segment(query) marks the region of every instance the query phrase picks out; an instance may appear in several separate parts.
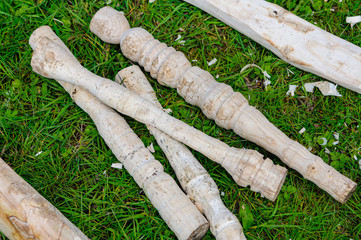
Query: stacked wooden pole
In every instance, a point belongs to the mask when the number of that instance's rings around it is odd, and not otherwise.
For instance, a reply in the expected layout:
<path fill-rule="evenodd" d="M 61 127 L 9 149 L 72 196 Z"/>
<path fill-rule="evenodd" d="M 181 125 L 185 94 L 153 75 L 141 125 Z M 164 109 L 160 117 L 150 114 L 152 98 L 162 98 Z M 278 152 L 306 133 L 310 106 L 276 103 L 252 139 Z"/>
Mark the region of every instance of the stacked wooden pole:
<path fill-rule="evenodd" d="M 195 129 L 163 112 L 162 108 L 146 78 L 138 66 L 134 66 L 124 69 L 117 74 L 116 82 L 125 84 L 127 88 L 90 72 L 81 65 L 64 44 L 48 26 L 37 28 L 31 36 L 29 42 L 34 51 L 31 64 L 34 71 L 45 77 L 58 81 L 80 107 L 90 115 L 108 146 L 144 191 L 162 217 L 179 239 L 201 239 L 209 227 L 217 239 L 246 239 L 237 217 L 223 205 L 217 186 L 208 173 L 194 157 L 183 143 L 223 166 L 240 186 L 248 187 L 274 202 L 286 177 L 286 169 L 273 163 L 254 150 L 236 149 Z M 123 14 L 109 7 L 99 9 L 92 20 L 89 28 L 105 42 L 119 44 L 124 55 L 140 65 L 162 84 L 175 88 L 186 101 L 201 108 L 205 115 L 222 127 L 234 130 L 238 135 L 256 143 L 277 156 L 290 167 L 295 169 L 339 201 L 344 204 L 356 187 L 356 183 L 341 174 L 298 143 L 290 139 L 272 124 L 240 94 L 227 85 L 216 81 L 211 74 L 197 67 L 193 67 L 183 54 L 153 38 L 151 34 L 141 28 L 131 28 Z M 361 54 L 360 49 L 319 29 L 277 6 L 263 1 L 226 1 L 210 0 L 202 1 L 184 0 L 205 10 L 274 51 L 278 56 L 296 66 L 334 81 L 361 94 L 361 82 L 354 77 L 360 72 L 352 70 L 360 61 L 354 53 Z M 0 181 L 6 184 L 0 185 L 0 230 L 11 239 L 88 239 L 50 204 L 25 183 L 0 159 Z M 112 108 L 147 125 L 166 155 L 188 197 L 182 191 L 171 177 L 165 173 L 163 167 L 151 154 L 122 118 Z M 312 51 L 315 47 L 324 54 L 338 53 L 329 62 L 319 61 L 320 57 Z M 310 40 L 302 41 L 298 49 L 288 44 L 293 38 L 306 39 L 306 35 Z M 286 42 L 279 41 L 277 35 L 283 35 L 285 30 L 292 32 Z M 311 39 L 329 39 L 332 46 L 317 43 Z M 268 35 L 269 29 L 278 29 L 280 34 L 273 36 Z M 264 22 L 261 29 L 254 21 Z M 257 9 L 257 14 L 249 16 L 251 7 L 253 12 Z"/>
<path fill-rule="evenodd" d="M 150 131 L 165 154 L 175 172 L 182 187 L 195 204 L 206 216 L 210 224 L 210 229 L 214 236 L 219 240 L 228 240 L 226 239 L 238 240 L 245 239 L 241 226 L 238 220 L 224 205 L 220 197 L 220 193 L 216 184 L 204 168 L 195 158 L 187 147 L 154 127 L 148 126 Z M 162 109 L 152 88 L 144 74 L 138 66 L 132 66 L 122 70 L 117 74 L 116 81 L 119 83 L 123 83 L 126 87 L 145 98 L 159 108 Z"/>
<path fill-rule="evenodd" d="M 138 63 L 163 85 L 176 88 L 179 94 L 189 103 L 200 107 L 207 117 L 215 120 L 218 125 L 227 129 L 231 129 L 240 136 L 256 143 L 277 156 L 290 167 L 298 171 L 305 178 L 313 182 L 341 203 L 345 203 L 356 187 L 356 183 L 341 174 L 318 157 L 309 152 L 305 147 L 289 138 L 265 118 L 260 111 L 249 105 L 245 97 L 240 92 L 234 92 L 230 86 L 216 81 L 212 75 L 198 67 L 193 67 L 183 54 L 153 38 L 151 34 L 142 28 L 129 28 L 129 24 L 121 13 L 109 7 L 104 7 L 95 14 L 90 25 L 90 30 L 103 40 L 111 43 L 118 42 L 123 54 L 131 60 Z"/>

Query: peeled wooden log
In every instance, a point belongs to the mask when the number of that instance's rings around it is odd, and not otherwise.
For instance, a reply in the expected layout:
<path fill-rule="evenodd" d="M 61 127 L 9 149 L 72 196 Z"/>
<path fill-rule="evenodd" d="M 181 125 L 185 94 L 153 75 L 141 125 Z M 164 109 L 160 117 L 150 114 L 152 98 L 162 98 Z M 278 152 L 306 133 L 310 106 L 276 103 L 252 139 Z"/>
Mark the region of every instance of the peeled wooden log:
<path fill-rule="evenodd" d="M 90 239 L 86 236 L 75 226 L 58 210 L 42 196 L 29 184 L 18 175 L 0 158 L 0 230 L 5 236 L 11 240 L 20 239 L 27 239 L 50 240 L 58 239 L 61 240 L 86 240 Z"/>
<path fill-rule="evenodd" d="M 210 73 L 197 67 L 192 67 L 190 63 L 182 53 L 154 39 L 152 35 L 142 28 L 135 28 L 129 29 L 129 25 L 124 17 L 120 18 L 121 13 L 109 7 L 104 7 L 97 12 L 91 21 L 90 30 L 103 40 L 111 36 L 113 42 L 119 41 L 122 53 L 131 60 L 137 62 L 161 84 L 176 88 L 178 92 L 188 103 L 198 106 L 208 118 L 215 120 L 218 125 L 227 129 L 233 129 L 235 133 L 244 138 L 256 143 L 277 156 L 290 167 L 298 171 L 305 178 L 313 182 L 341 203 L 345 203 L 356 187 L 356 183 L 341 174 L 318 157 L 309 152 L 306 148 L 289 138 L 265 118 L 260 111 L 249 105 L 245 97 L 240 92 L 234 92 L 230 86 L 216 81 Z"/>
<path fill-rule="evenodd" d="M 175 119 L 156 107 L 150 102 L 115 82 L 98 76 L 85 69 L 75 58 L 65 46 L 63 43 L 57 43 L 51 36 L 53 33 L 49 27 L 45 26 L 37 29 L 31 36 L 29 42 L 34 51 L 31 63 L 34 71 L 45 77 L 68 82 L 79 86 L 88 91 L 110 107 L 141 122 L 157 128 L 177 140 L 200 152 L 209 158 L 223 166 L 232 176 L 238 184 L 245 187 L 250 186 L 252 191 L 259 192 L 269 199 L 275 199 L 284 181 L 286 174 L 286 169 L 276 165 L 269 159 L 263 160 L 263 155 L 253 150 L 231 148 L 226 144 L 201 132 L 179 120 Z"/>
<path fill-rule="evenodd" d="M 257 42 L 271 51 L 283 60 L 301 69 L 315 74 L 354 91 L 361 93 L 361 48 L 326 31 L 308 22 L 277 5 L 263 0 L 196 0 L 183 0 L 203 10 L 213 16 Z"/>
<path fill-rule="evenodd" d="M 208 173 L 192 154 L 188 148 L 181 143 L 173 139 L 159 130 L 149 125 L 148 128 L 165 154 L 175 172 L 180 183 L 183 189 L 209 221 L 210 225 L 210 229 L 217 240 L 245 240 L 246 238 L 242 230 L 242 227 L 235 215 L 230 212 L 222 202 L 218 188 L 216 184 Z M 162 109 L 152 88 L 144 74 L 138 66 L 131 66 L 120 71 L 116 77 L 116 82 L 124 84 L 129 89 L 151 102 L 160 109 Z"/>

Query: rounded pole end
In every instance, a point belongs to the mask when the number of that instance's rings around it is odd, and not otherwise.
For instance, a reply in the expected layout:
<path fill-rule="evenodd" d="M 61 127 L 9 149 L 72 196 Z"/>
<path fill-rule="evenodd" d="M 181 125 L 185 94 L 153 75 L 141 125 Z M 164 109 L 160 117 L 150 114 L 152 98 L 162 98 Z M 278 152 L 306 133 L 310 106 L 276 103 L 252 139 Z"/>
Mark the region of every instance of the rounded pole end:
<path fill-rule="evenodd" d="M 130 25 L 122 12 L 116 10 L 108 6 L 106 6 L 97 11 L 93 17 L 90 23 L 90 31 L 97 35 L 101 40 L 107 43 L 116 44 L 120 44 L 120 40 L 123 34 L 126 30 L 130 29 Z"/>

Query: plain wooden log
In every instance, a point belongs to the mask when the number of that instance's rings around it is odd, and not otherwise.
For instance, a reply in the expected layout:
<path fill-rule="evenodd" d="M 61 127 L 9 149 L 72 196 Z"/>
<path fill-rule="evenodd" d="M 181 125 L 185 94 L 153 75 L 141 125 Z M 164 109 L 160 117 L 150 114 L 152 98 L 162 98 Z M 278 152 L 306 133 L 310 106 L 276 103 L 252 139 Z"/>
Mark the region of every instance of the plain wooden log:
<path fill-rule="evenodd" d="M 238 184 L 245 187 L 250 186 L 252 191 L 259 192 L 269 199 L 274 200 L 278 194 L 286 176 L 286 169 L 280 166 L 276 165 L 269 159 L 264 160 L 262 155 L 256 151 L 251 150 L 231 148 L 226 144 L 201 132 L 179 120 L 175 119 L 156 107 L 150 102 L 115 82 L 98 76 L 92 73 L 83 67 L 81 65 L 70 52 L 63 43 L 59 44 L 50 37 L 46 36 L 54 34 L 49 27 L 43 26 L 34 31 L 29 40 L 30 44 L 34 51 L 31 63 L 34 71 L 45 77 L 65 81 L 79 86 L 88 91 L 110 107 L 141 122 L 152 126 L 166 133 L 175 139 L 185 144 L 223 166 L 231 175 Z"/>
<path fill-rule="evenodd" d="M 0 231 L 8 238 L 12 240 L 29 239 L 48 240 L 52 240 L 56 239 L 61 240 L 87 240 L 90 239 L 86 236 L 75 226 L 58 210 L 49 202 L 43 197 L 29 184 L 18 175 L 0 158 Z"/>
<path fill-rule="evenodd" d="M 147 71 L 161 84 L 176 88 L 178 92 L 188 103 L 198 106 L 208 118 L 215 120 L 218 125 L 227 129 L 233 129 L 235 133 L 244 138 L 256 143 L 277 156 L 290 167 L 301 173 L 303 177 L 313 182 L 341 203 L 345 203 L 356 187 L 356 183 L 341 174 L 318 157 L 309 152 L 306 148 L 289 138 L 265 118 L 260 111 L 249 105 L 245 97 L 240 92 L 234 92 L 230 86 L 216 81 L 211 74 L 197 67 L 193 67 L 183 54 L 153 38 L 151 34 L 142 28 L 134 28 L 128 29 L 124 18 L 115 21 L 109 17 L 120 13 L 109 7 L 104 7 L 97 12 L 92 19 L 90 27 L 91 31 L 103 39 L 106 33 L 102 32 L 100 26 L 107 26 L 107 33 L 118 32 L 112 35 L 113 41 L 119 40 L 121 49 L 124 55 L 134 62 L 138 62 Z"/>
<path fill-rule="evenodd" d="M 242 227 L 235 215 L 230 212 L 222 202 L 218 188 L 216 184 L 208 173 L 193 155 L 188 148 L 181 143 L 173 139 L 161 131 L 149 125 L 148 128 L 165 154 L 175 172 L 178 179 L 183 189 L 209 221 L 210 225 L 210 229 L 217 240 L 246 240 L 243 232 Z M 144 74 L 138 66 L 131 66 L 120 71 L 116 77 L 116 82 L 124 84 L 129 89 L 151 102 L 160 109 L 163 109 L 158 101 L 153 89 Z"/>

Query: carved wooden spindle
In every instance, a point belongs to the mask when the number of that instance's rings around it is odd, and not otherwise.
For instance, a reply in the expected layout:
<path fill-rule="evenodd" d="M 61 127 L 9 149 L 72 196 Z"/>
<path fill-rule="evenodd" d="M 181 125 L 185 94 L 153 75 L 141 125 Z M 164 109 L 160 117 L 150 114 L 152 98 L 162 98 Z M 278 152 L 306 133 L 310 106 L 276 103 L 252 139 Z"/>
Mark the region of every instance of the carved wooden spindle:
<path fill-rule="evenodd" d="M 93 95 L 80 87 L 67 82 L 56 79 L 70 95 L 76 104 L 89 114 L 97 127 L 99 133 L 118 160 L 123 164 L 125 168 L 134 179 L 138 186 L 143 189 L 146 195 L 152 203 L 166 223 L 179 239 L 200 239 L 206 234 L 209 225 L 207 221 L 194 205 L 179 187 L 172 177 L 163 171 L 163 166 L 153 156 L 120 115 L 115 111 L 101 102 Z M 64 44 L 49 27 L 45 26 L 38 29 L 31 38 L 30 43 L 34 46 L 40 38 L 45 36 L 62 48 L 71 65 L 80 66 L 76 59 Z M 44 57 L 49 59 L 49 61 L 61 61 L 56 63 L 62 66 L 61 59 L 57 57 L 49 51 Z"/>
<path fill-rule="evenodd" d="M 30 44 L 34 51 L 31 63 L 34 71 L 45 77 L 68 82 L 79 86 L 88 91 L 110 107 L 141 122 L 157 128 L 177 140 L 185 144 L 223 166 L 238 184 L 245 187 L 250 186 L 252 191 L 259 192 L 269 199 L 274 200 L 278 194 L 286 175 L 286 169 L 280 166 L 274 165 L 270 159 L 263 160 L 263 155 L 254 150 L 238 149 L 230 147 L 226 144 L 199 131 L 183 122 L 172 117 L 156 107 L 150 102 L 115 82 L 98 76 L 85 69 L 75 58 L 62 42 L 54 41 L 54 36 L 46 37 L 52 32 L 49 27 L 43 26 L 34 31 L 29 40 Z"/>
<path fill-rule="evenodd" d="M 356 183 L 341 174 L 318 157 L 309 152 L 306 148 L 289 138 L 271 123 L 255 108 L 251 106 L 241 93 L 235 91 L 228 85 L 216 81 L 211 74 L 197 67 L 193 67 L 183 54 L 153 38 L 151 34 L 142 28 L 126 28 L 125 17 L 116 21 L 106 16 L 119 16 L 119 12 L 109 7 L 104 7 L 95 14 L 90 25 L 90 30 L 104 40 L 107 34 L 101 31 L 101 26 L 106 26 L 109 33 L 118 32 L 112 35 L 114 43 L 118 38 L 122 53 L 131 60 L 138 63 L 150 72 L 151 76 L 157 79 L 160 84 L 176 88 L 179 94 L 188 102 L 201 108 L 206 116 L 216 121 L 218 125 L 227 129 L 233 129 L 235 133 L 244 138 L 256 143 L 274 154 L 290 167 L 298 171 L 305 178 L 313 182 L 340 202 L 345 203 L 356 187 Z"/>
<path fill-rule="evenodd" d="M 115 111 L 99 101 L 96 97 L 79 87 L 63 81 L 58 81 L 70 95 L 76 104 L 89 114 L 97 127 L 97 130 L 113 153 L 133 178 L 139 187 L 143 189 L 146 195 L 157 210 L 162 218 L 179 239 L 187 240 L 190 239 L 200 239 L 206 234 L 209 225 L 207 221 L 183 192 L 171 176 L 164 172 L 163 166 L 153 156 L 138 137 L 132 130 L 123 118 Z"/>
<path fill-rule="evenodd" d="M 175 172 L 180 183 L 183 189 L 209 221 L 211 231 L 217 240 L 246 240 L 241 225 L 235 215 L 230 212 L 222 202 L 218 188 L 216 184 L 208 173 L 193 155 L 188 148 L 181 143 L 173 139 L 159 130 L 149 125 L 148 128 L 165 154 Z M 131 66 L 120 71 L 116 77 L 116 82 L 121 83 L 134 92 L 151 102 L 160 109 L 162 108 L 149 82 L 141 70 L 138 66 Z"/>

